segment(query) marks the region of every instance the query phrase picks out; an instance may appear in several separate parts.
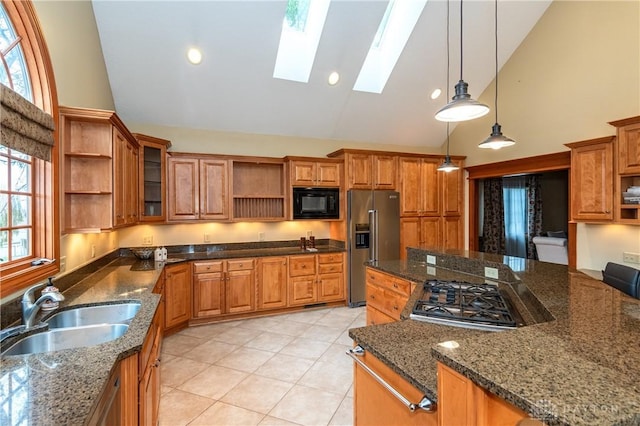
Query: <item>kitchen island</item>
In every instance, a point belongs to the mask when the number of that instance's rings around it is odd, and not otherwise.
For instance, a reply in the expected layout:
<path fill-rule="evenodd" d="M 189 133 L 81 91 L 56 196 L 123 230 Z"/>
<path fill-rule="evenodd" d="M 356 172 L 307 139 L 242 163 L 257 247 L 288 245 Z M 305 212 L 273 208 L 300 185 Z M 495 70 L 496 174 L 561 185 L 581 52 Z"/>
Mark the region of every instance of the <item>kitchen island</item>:
<path fill-rule="evenodd" d="M 372 264 L 372 268 L 420 283 L 427 279 L 438 278 L 483 282 L 483 266 L 499 268 L 499 282 L 512 288 L 518 299 L 518 308 L 526 319 L 526 326 L 503 332 L 488 332 L 427 323 L 409 319 L 409 314 L 422 289 L 418 286 L 409 299 L 399 322 L 352 329 L 350 335 L 354 341 L 435 402 L 438 397 L 436 366 L 439 362 L 471 380 L 475 384 L 547 424 L 640 424 L 640 386 L 637 381 L 640 371 L 640 301 L 629 297 L 596 279 L 562 265 L 470 252 L 440 252 L 426 250 L 409 250 L 408 261 L 391 261 Z M 425 264 L 427 254 L 438 258 L 435 266 Z M 456 342 L 455 349 L 439 345 L 444 341 Z M 513 271 L 503 263 L 514 265 Z"/>

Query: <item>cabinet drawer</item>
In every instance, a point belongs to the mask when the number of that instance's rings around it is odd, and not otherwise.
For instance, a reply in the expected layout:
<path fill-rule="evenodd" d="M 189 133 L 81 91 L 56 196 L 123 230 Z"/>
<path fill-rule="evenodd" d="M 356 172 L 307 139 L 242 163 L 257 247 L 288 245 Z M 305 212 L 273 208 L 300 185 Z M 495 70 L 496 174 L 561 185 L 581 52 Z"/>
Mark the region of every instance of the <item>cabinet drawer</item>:
<path fill-rule="evenodd" d="M 367 306 L 374 308 L 391 317 L 395 320 L 399 320 L 401 312 L 408 301 L 408 297 L 401 296 L 397 293 L 390 291 L 379 286 L 367 283 L 366 291 L 367 295 Z"/>
<path fill-rule="evenodd" d="M 231 260 L 227 261 L 227 271 L 248 270 L 254 269 L 255 265 L 255 259 L 238 259 L 236 260 Z"/>
<path fill-rule="evenodd" d="M 367 325 L 385 324 L 386 323 L 395 322 L 396 320 L 390 316 L 368 305 L 366 310 L 367 320 Z"/>
<path fill-rule="evenodd" d="M 343 264 L 341 263 L 331 263 L 329 264 L 320 264 L 318 265 L 319 273 L 321 274 L 334 273 L 338 273 L 342 272 L 343 268 Z"/>
<path fill-rule="evenodd" d="M 197 274 L 202 273 L 223 272 L 223 261 L 216 261 L 214 262 L 194 262 L 193 267 L 193 271 Z"/>
<path fill-rule="evenodd" d="M 320 264 L 341 263 L 343 262 L 343 257 L 342 253 L 328 253 L 326 254 L 319 254 L 318 257 L 318 263 Z"/>
<path fill-rule="evenodd" d="M 298 276 L 313 275 L 316 273 L 315 262 L 315 256 L 311 255 L 312 256 L 300 256 L 298 257 L 294 256 L 290 257 L 289 268 L 289 276 L 294 277 Z"/>
<path fill-rule="evenodd" d="M 377 271 L 371 269 L 367 269 L 367 274 L 366 276 L 367 282 L 373 283 L 377 285 L 407 296 L 411 293 L 411 283 L 410 281 L 399 278 Z"/>

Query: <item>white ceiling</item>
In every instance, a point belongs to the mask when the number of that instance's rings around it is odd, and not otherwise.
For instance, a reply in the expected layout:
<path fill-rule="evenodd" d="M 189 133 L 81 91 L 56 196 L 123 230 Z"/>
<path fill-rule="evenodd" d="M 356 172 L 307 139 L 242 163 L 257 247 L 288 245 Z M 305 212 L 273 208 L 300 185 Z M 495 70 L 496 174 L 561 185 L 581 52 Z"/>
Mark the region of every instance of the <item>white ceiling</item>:
<path fill-rule="evenodd" d="M 355 92 L 352 88 L 387 4 L 386 0 L 356 1 L 332 0 L 309 82 L 303 83 L 281 80 L 272 77 L 286 1 L 149 1 L 93 0 L 93 6 L 116 109 L 120 117 L 126 122 L 237 132 L 345 140 L 396 145 L 438 147 L 446 139 L 446 124 L 433 119 L 435 112 L 446 103 L 446 1 L 429 0 L 382 94 Z M 469 85 L 469 93 L 477 99 L 494 77 L 494 1 L 471 0 L 464 3 L 464 79 Z M 508 59 L 545 11 L 551 0 L 500 0 L 498 5 L 499 21 L 499 67 Z M 460 73 L 459 1 L 450 2 L 450 98 Z M 203 61 L 198 67 L 186 62 L 186 49 L 196 45 L 203 50 Z M 327 76 L 334 69 L 341 73 L 341 81 L 334 87 L 327 85 Z M 442 88 L 443 96 L 431 101 L 430 94 L 436 88 Z"/>

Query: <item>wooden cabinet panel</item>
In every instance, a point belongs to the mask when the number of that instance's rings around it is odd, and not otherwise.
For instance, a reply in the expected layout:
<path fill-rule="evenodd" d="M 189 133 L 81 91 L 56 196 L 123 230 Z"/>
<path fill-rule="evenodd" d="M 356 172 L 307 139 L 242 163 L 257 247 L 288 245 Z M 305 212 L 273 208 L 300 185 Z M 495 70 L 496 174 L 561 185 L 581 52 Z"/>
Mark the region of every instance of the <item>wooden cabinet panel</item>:
<path fill-rule="evenodd" d="M 192 158 L 170 157 L 168 161 L 169 172 L 168 191 L 169 210 L 168 215 L 168 220 L 193 220 L 199 218 L 199 164 L 197 159 Z"/>
<path fill-rule="evenodd" d="M 635 121 L 625 126 L 620 127 L 620 131 L 618 131 L 618 173 L 623 174 L 640 174 L 640 117 L 637 117 Z M 627 188 L 621 188 L 621 190 L 625 190 Z"/>
<path fill-rule="evenodd" d="M 251 269 L 249 270 L 235 270 L 226 272 L 226 286 L 225 290 L 226 296 L 225 300 L 226 304 L 226 311 L 229 313 L 235 313 L 255 311 L 255 271 Z"/>
<path fill-rule="evenodd" d="M 143 345 L 143 349 L 151 344 L 151 349 L 145 358 L 140 360 L 139 365 L 140 380 L 139 387 L 139 418 L 138 423 L 141 425 L 157 425 L 158 421 L 160 394 L 160 351 L 163 338 L 162 327 L 164 319 L 164 304 L 161 302 L 157 309 L 149 331 Z"/>
<path fill-rule="evenodd" d="M 207 317 L 222 314 L 224 310 L 224 296 L 225 282 L 223 272 L 215 272 L 213 273 L 198 273 L 194 274 L 193 283 L 193 318 Z"/>
<path fill-rule="evenodd" d="M 407 425 L 436 426 L 438 422 L 438 412 L 428 412 L 418 409 L 412 412 L 366 371 L 360 366 L 356 364 L 354 370 L 354 425 Z M 376 358 L 370 353 L 366 353 L 358 358 L 386 382 L 412 403 L 416 404 L 424 397 L 423 393 L 413 386 L 403 378 Z M 447 423 L 447 425 L 462 425 L 466 423 Z"/>
<path fill-rule="evenodd" d="M 463 175 L 462 160 L 452 160 L 460 169 L 449 172 L 440 172 L 443 180 L 442 185 L 443 203 L 442 214 L 446 216 L 451 215 L 462 215 L 462 210 L 464 193 L 463 180 Z"/>
<path fill-rule="evenodd" d="M 399 158 L 399 169 L 400 177 L 399 181 L 400 203 L 400 208 L 401 216 L 419 216 L 422 210 L 422 193 L 428 188 L 421 188 L 422 183 L 421 168 L 422 159 L 410 157 L 412 158 Z M 435 190 L 437 195 L 437 186 Z"/>
<path fill-rule="evenodd" d="M 255 268 L 256 260 L 252 258 L 244 258 L 219 261 L 208 261 L 194 262 L 193 267 L 194 276 L 193 281 L 193 318 L 204 318 L 224 314 L 250 312 L 256 310 L 255 297 L 256 289 Z"/>
<path fill-rule="evenodd" d="M 288 302 L 290 306 L 310 304 L 320 302 L 328 302 L 345 300 L 344 253 L 328 253 L 326 254 L 289 256 L 289 297 Z"/>
<path fill-rule="evenodd" d="M 438 416 L 439 424 L 446 425 L 476 425 L 480 426 L 507 425 L 516 425 L 528 417 L 525 412 L 475 384 L 469 379 L 438 362 L 437 366 L 438 388 Z M 539 421 L 532 420 L 530 424 L 543 425 Z"/>
<path fill-rule="evenodd" d="M 401 248 L 400 253 L 400 259 L 406 260 L 407 256 L 406 247 L 420 247 L 420 217 L 400 217 L 400 244 Z"/>
<path fill-rule="evenodd" d="M 588 141 L 567 144 L 571 149 L 571 171 L 570 175 L 571 183 L 571 215 L 573 221 L 611 221 L 613 217 L 613 189 L 614 185 L 613 176 L 613 138 L 601 138 Z"/>
<path fill-rule="evenodd" d="M 367 154 L 347 154 L 347 173 L 349 178 L 348 189 L 371 189 L 373 186 L 373 180 L 371 156 Z"/>
<path fill-rule="evenodd" d="M 192 284 L 191 275 L 191 266 L 188 262 L 187 263 L 165 266 L 165 329 L 178 328 L 186 324 L 191 317 L 191 288 Z"/>
<path fill-rule="evenodd" d="M 289 306 L 294 306 L 315 303 L 317 300 L 317 288 L 315 275 L 311 276 L 300 276 L 292 277 L 290 274 L 289 281 L 288 302 Z"/>
<path fill-rule="evenodd" d="M 287 257 L 266 257 L 258 260 L 257 286 L 258 292 L 257 310 L 287 307 L 287 285 L 288 281 L 287 266 Z"/>
<path fill-rule="evenodd" d="M 225 160 L 203 160 L 201 159 L 199 163 L 200 173 L 199 171 L 200 205 L 200 211 L 199 218 L 203 219 L 220 220 L 229 218 L 228 175 L 228 162 Z"/>
<path fill-rule="evenodd" d="M 289 256 L 289 276 L 292 277 L 304 276 L 313 275 L 315 276 L 316 272 L 316 261 L 314 255 L 303 255 L 299 256 Z"/>
<path fill-rule="evenodd" d="M 443 239 L 442 246 L 446 249 L 463 249 L 464 229 L 464 221 L 463 217 L 457 216 L 446 216 L 442 218 Z"/>
<path fill-rule="evenodd" d="M 397 321 L 398 320 L 384 313 L 373 307 L 369 306 L 367 308 L 367 325 L 375 325 L 388 323 Z"/>
<path fill-rule="evenodd" d="M 291 184 L 294 186 L 324 186 L 339 187 L 341 183 L 340 162 L 309 161 L 295 160 L 290 162 L 291 174 Z"/>
<path fill-rule="evenodd" d="M 315 164 L 317 169 L 316 176 L 316 185 L 321 186 L 330 186 L 337 187 L 341 186 L 341 170 L 340 163 L 333 163 L 319 162 Z"/>
<path fill-rule="evenodd" d="M 167 153 L 167 148 L 171 146 L 170 141 L 141 134 L 133 134 L 140 146 L 139 153 L 138 177 L 139 181 L 138 190 L 138 196 L 139 222 L 164 222 L 167 218 L 167 205 L 166 201 L 167 183 L 166 163 Z"/>
<path fill-rule="evenodd" d="M 400 319 L 400 313 L 404 308 L 412 291 L 412 282 L 371 268 L 366 268 L 366 275 L 367 313 L 367 325 L 373 322 L 380 312 L 396 321 Z M 368 311 L 371 307 L 372 311 Z"/>
<path fill-rule="evenodd" d="M 453 227 L 454 221 L 458 226 L 462 226 L 462 223 L 455 221 L 456 217 L 449 217 L 445 218 L 435 217 L 422 217 L 420 220 L 420 229 L 419 233 L 420 237 L 420 241 L 422 245 L 430 247 L 441 247 L 443 239 L 443 233 L 441 223 L 444 221 L 450 222 Z M 448 229 L 448 232 L 454 236 L 461 237 L 464 231 L 463 227 L 458 229 Z M 462 248 L 463 242 L 458 240 L 451 240 L 451 242 L 456 241 L 461 244 L 451 248 Z"/>
<path fill-rule="evenodd" d="M 421 160 L 420 171 L 420 186 L 416 189 L 421 195 L 421 216 L 437 216 L 441 214 L 441 192 L 443 178 L 442 173 L 437 170 L 440 163 L 440 159 L 426 158 Z"/>
<path fill-rule="evenodd" d="M 377 155 L 372 155 L 373 179 L 373 188 L 383 190 L 396 190 L 397 161 L 397 157 L 393 156 Z"/>

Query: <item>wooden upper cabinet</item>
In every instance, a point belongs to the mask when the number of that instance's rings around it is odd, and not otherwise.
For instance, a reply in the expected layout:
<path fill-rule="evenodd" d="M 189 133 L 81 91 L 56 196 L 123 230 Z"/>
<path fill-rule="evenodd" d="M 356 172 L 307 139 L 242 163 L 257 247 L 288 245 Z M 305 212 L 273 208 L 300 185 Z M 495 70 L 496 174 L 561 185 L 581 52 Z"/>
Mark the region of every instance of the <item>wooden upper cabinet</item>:
<path fill-rule="evenodd" d="M 112 111 L 64 107 L 60 107 L 60 132 L 62 161 L 60 174 L 63 188 L 62 213 L 63 233 L 74 232 L 90 232 L 103 231 L 137 223 L 138 169 L 138 144 L 119 117 Z"/>
<path fill-rule="evenodd" d="M 439 172 L 442 176 L 442 196 L 443 203 L 442 214 L 445 216 L 454 216 L 461 215 L 463 210 L 463 199 L 464 195 L 463 178 L 463 161 L 461 160 L 451 159 L 452 162 L 460 168 L 450 172 Z"/>
<path fill-rule="evenodd" d="M 584 141 L 566 144 L 571 150 L 571 196 L 571 218 L 575 221 L 611 221 L 613 217 L 613 196 L 614 182 L 613 178 L 614 162 L 613 154 L 614 148 L 614 137 L 606 137 Z"/>
<path fill-rule="evenodd" d="M 200 219 L 210 219 L 221 220 L 229 218 L 228 175 L 228 161 L 224 160 L 205 160 L 201 159 L 199 164 L 200 172 L 199 178 L 200 194 Z"/>
<path fill-rule="evenodd" d="M 367 154 L 347 154 L 347 161 L 348 189 L 371 189 L 373 185 L 372 163 L 371 156 Z"/>
<path fill-rule="evenodd" d="M 195 158 L 177 157 L 170 157 L 168 160 L 168 220 L 193 220 L 199 218 L 199 160 Z"/>
<path fill-rule="evenodd" d="M 229 218 L 228 175 L 228 161 L 223 159 L 205 158 L 198 158 L 178 156 L 168 158 L 168 190 L 169 220 L 195 220 L 199 219 L 218 220 L 225 220 Z"/>
<path fill-rule="evenodd" d="M 139 171 L 138 199 L 139 222 L 164 222 L 167 218 L 167 207 L 166 192 L 167 186 L 166 165 L 167 149 L 171 146 L 171 142 L 167 140 L 141 134 L 133 134 L 140 146 L 138 158 L 139 158 L 138 172 Z"/>
<path fill-rule="evenodd" d="M 399 169 L 399 189 L 401 200 L 401 216 L 436 216 L 440 215 L 440 174 L 437 170 L 439 159 L 425 159 L 413 157 L 400 157 L 398 161 Z"/>
<path fill-rule="evenodd" d="M 291 186 L 338 187 L 341 185 L 341 161 L 315 161 L 310 159 L 308 160 L 293 160 L 289 162 Z"/>
<path fill-rule="evenodd" d="M 640 116 L 630 118 L 609 123 L 617 128 L 618 164 L 618 174 L 640 174 Z M 621 188 L 623 191 L 627 188 Z"/>
<path fill-rule="evenodd" d="M 396 190 L 397 161 L 397 157 L 389 155 L 372 155 L 373 183 L 373 189 L 388 190 Z"/>

